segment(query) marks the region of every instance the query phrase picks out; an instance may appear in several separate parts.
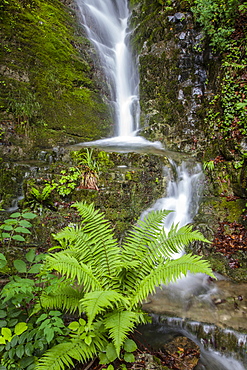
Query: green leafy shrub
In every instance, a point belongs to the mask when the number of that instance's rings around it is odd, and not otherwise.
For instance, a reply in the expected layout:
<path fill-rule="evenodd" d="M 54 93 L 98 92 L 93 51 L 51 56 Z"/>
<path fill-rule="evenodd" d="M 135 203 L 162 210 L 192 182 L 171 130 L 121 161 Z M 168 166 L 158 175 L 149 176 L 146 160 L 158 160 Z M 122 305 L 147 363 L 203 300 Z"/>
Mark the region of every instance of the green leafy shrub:
<path fill-rule="evenodd" d="M 239 0 L 195 0 L 194 5 L 191 9 L 192 10 L 197 21 L 203 26 L 203 30 L 205 34 L 209 36 L 211 46 L 216 50 L 222 50 L 228 45 L 229 41 L 229 37 L 234 30 L 235 19 L 236 19 Z"/>

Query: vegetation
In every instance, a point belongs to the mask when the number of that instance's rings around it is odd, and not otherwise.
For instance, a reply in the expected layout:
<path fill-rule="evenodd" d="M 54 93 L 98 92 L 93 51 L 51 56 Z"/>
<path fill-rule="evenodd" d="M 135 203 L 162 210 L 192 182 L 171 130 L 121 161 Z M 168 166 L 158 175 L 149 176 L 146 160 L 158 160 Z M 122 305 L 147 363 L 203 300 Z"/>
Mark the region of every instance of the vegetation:
<path fill-rule="evenodd" d="M 214 276 L 208 264 L 197 256 L 184 255 L 174 261 L 172 255 L 182 250 L 183 246 L 195 240 L 207 241 L 202 234 L 188 226 L 179 229 L 175 224 L 167 234 L 162 227 L 163 221 L 170 211 L 151 212 L 146 219 L 139 221 L 120 246 L 115 239 L 104 214 L 94 209 L 94 205 L 81 202 L 73 205 L 82 217 L 81 225 L 67 227 L 53 236 L 59 244 L 47 256 L 37 255 L 32 248 L 26 255 L 26 261 L 14 260 L 14 267 L 20 274 L 14 275 L 1 291 L 2 306 L 0 312 L 3 319 L 0 341 L 1 364 L 3 369 L 49 369 L 57 370 L 72 366 L 75 361 L 84 362 L 99 355 L 100 364 L 108 364 L 116 360 L 133 362 L 136 345 L 128 337 L 137 324 L 149 321 L 148 316 L 141 310 L 141 302 L 161 284 L 176 280 L 181 274 L 202 272 Z M 19 308 L 17 316 L 13 313 L 17 304 Z M 2 254 L 0 261 L 7 262 Z M 39 262 L 46 257 L 43 265 Z M 69 317 L 69 324 L 65 325 Z"/>
<path fill-rule="evenodd" d="M 72 13 L 58 0 L 47 1 L 33 0 L 22 1 L 18 0 L 1 1 L 0 9 L 2 52 L 3 57 L 2 62 L 0 82 L 1 87 L 0 102 L 0 117 L 5 132 L 7 123 L 12 122 L 16 133 L 34 138 L 39 131 L 39 146 L 43 138 L 47 142 L 47 137 L 55 136 L 54 129 L 69 134 L 76 134 L 82 136 L 84 140 L 98 137 L 105 133 L 107 122 L 109 118 L 106 107 L 98 93 L 99 89 L 93 80 L 93 71 L 86 51 L 88 47 L 88 41 L 77 33 L 75 19 Z M 97 125 L 100 119 L 102 125 Z"/>

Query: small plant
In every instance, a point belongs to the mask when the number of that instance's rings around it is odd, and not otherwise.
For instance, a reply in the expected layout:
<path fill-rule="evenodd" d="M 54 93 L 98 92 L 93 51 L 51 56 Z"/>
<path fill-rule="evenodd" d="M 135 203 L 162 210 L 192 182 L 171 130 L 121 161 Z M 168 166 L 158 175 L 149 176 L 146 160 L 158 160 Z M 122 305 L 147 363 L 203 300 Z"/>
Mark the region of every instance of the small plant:
<path fill-rule="evenodd" d="M 203 169 L 206 170 L 208 169 L 209 171 L 213 171 L 215 167 L 215 165 L 214 160 L 209 160 L 211 161 L 205 162 L 203 164 Z"/>
<path fill-rule="evenodd" d="M 0 240 L 2 241 L 3 245 L 7 244 L 7 251 L 8 251 L 11 244 L 11 242 L 15 241 L 20 242 L 25 242 L 26 240 L 24 235 L 31 234 L 31 233 L 29 229 L 33 226 L 32 225 L 29 220 L 30 220 L 34 219 L 37 215 L 31 212 L 25 212 L 25 211 L 21 213 L 20 212 L 16 212 L 10 215 L 10 217 L 4 221 L 0 227 Z"/>

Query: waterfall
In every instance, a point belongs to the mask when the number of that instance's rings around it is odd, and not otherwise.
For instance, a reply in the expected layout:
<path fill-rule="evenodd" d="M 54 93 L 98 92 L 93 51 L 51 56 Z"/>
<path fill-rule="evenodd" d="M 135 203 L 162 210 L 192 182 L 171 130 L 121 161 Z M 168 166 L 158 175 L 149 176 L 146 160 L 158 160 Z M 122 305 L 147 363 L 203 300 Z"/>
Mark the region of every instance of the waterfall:
<path fill-rule="evenodd" d="M 150 153 L 173 158 L 178 154 L 164 149 L 160 142 L 151 142 L 139 136 L 135 135 L 138 130 L 139 120 L 139 80 L 137 64 L 132 55 L 129 41 L 131 35 L 128 25 L 130 14 L 128 7 L 128 0 L 76 0 L 80 11 L 82 23 L 89 39 L 96 49 L 106 81 L 109 87 L 111 103 L 114 111 L 116 128 L 115 137 L 84 143 L 77 144 L 75 148 L 86 147 L 97 147 L 109 151 Z M 153 210 L 167 209 L 172 211 L 166 219 L 164 226 L 168 231 L 173 223 L 183 226 L 191 222 L 197 211 L 198 205 L 200 184 L 202 173 L 200 166 L 188 167 L 188 163 L 183 163 L 179 166 L 170 160 L 174 175 L 170 178 L 167 190 L 167 195 L 155 202 L 153 206 L 145 211 L 142 216 Z M 211 294 L 213 287 L 208 285 L 207 277 L 198 274 L 192 277 L 188 276 L 181 279 L 176 283 L 170 284 L 167 288 L 172 294 L 181 296 L 183 300 L 188 296 L 199 291 L 204 300 Z M 213 370 L 212 366 L 218 370 L 227 370 L 232 368 L 243 369 L 242 365 L 233 359 L 220 358 L 215 351 L 210 357 L 205 355 L 205 363 L 210 362 L 210 368 L 203 365 L 200 369 Z"/>
<path fill-rule="evenodd" d="M 139 103 L 138 88 L 139 84 L 138 71 L 137 67 L 130 50 L 129 40 L 130 34 L 128 27 L 128 22 L 130 15 L 127 0 L 77 0 L 78 6 L 80 10 L 82 21 L 89 39 L 94 45 L 98 53 L 101 64 L 103 70 L 110 88 L 111 99 L 111 103 L 114 109 L 116 126 L 116 135 L 122 137 L 134 136 L 134 131 L 138 128 L 139 116 Z"/>

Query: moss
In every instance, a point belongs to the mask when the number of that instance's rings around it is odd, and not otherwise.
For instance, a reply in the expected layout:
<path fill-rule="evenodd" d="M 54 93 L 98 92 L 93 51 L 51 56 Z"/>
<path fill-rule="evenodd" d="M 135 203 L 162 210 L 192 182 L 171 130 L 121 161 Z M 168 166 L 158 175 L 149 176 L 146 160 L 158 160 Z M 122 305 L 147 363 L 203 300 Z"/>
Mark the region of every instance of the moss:
<path fill-rule="evenodd" d="M 11 0 L 1 5 L 1 21 L 2 25 L 1 36 L 3 41 L 2 50 L 2 77 L 1 81 L 3 89 L 0 97 L 1 109 L 1 119 L 13 120 L 19 126 L 31 126 L 32 139 L 39 143 L 40 134 L 44 139 L 44 144 L 48 136 L 54 137 L 52 130 L 63 130 L 60 134 L 61 141 L 64 136 L 81 137 L 81 140 L 89 140 L 105 136 L 109 133 L 111 118 L 109 111 L 102 99 L 102 86 L 96 83 L 93 63 L 87 51 L 89 47 L 88 42 L 82 35 L 82 30 L 78 28 L 75 16 L 58 0 L 47 1 L 33 0 L 20 1 L 16 0 Z"/>

